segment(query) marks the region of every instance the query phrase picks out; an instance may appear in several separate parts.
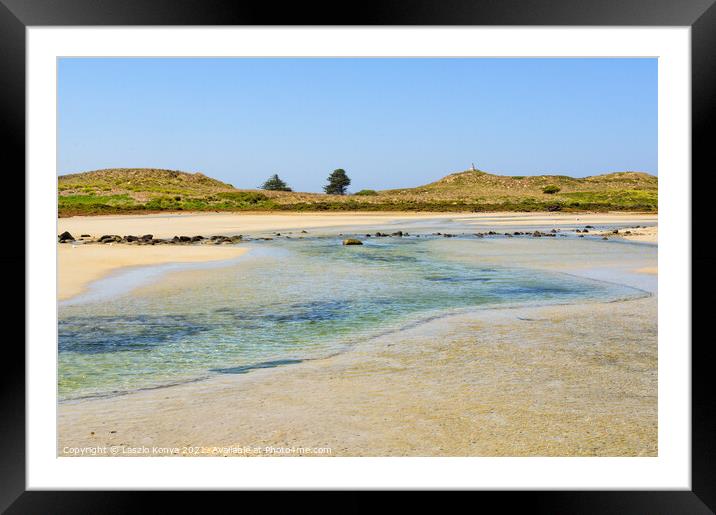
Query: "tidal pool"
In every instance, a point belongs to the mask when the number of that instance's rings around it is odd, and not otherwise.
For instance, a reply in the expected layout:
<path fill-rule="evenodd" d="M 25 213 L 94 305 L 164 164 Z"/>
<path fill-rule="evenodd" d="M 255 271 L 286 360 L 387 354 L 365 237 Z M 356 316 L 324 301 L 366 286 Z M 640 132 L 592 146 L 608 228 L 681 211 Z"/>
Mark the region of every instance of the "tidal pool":
<path fill-rule="evenodd" d="M 342 351 L 363 340 L 458 311 L 512 305 L 606 301 L 644 296 L 646 292 L 632 287 L 531 268 L 528 254 L 532 252 L 543 261 L 569 259 L 604 259 L 605 248 L 610 259 L 640 259 L 655 255 L 656 248 L 604 244 L 590 241 L 552 238 L 542 241 L 515 238 L 471 239 L 428 237 L 366 238 L 364 246 L 342 246 L 338 235 L 251 243 L 252 250 L 240 259 L 219 265 L 153 267 L 145 282 L 128 289 L 115 286 L 128 283 L 132 271 L 95 283 L 91 294 L 59 304 L 59 400 L 116 394 L 201 379 L 214 375 L 250 373 L 254 369 L 288 365 Z"/>

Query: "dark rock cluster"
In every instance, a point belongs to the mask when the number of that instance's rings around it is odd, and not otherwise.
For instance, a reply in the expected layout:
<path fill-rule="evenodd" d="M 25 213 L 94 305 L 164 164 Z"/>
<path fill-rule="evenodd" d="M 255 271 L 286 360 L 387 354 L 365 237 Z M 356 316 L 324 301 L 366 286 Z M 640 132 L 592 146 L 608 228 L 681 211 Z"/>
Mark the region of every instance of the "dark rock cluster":
<path fill-rule="evenodd" d="M 116 244 L 151 245 L 156 245 L 160 244 L 169 245 L 188 245 L 200 243 L 205 244 L 225 244 L 237 243 L 243 240 L 242 235 L 231 236 L 217 235 L 207 237 L 199 235 L 193 236 L 182 235 L 164 239 L 160 238 L 156 238 L 151 234 L 147 234 L 139 236 L 135 235 L 128 235 L 122 236 L 114 234 L 107 234 L 103 235 L 98 238 L 94 238 L 90 235 L 84 234 L 78 239 L 74 238 L 69 232 L 66 231 L 58 236 L 58 242 L 65 243 L 80 242 L 84 244 Z"/>

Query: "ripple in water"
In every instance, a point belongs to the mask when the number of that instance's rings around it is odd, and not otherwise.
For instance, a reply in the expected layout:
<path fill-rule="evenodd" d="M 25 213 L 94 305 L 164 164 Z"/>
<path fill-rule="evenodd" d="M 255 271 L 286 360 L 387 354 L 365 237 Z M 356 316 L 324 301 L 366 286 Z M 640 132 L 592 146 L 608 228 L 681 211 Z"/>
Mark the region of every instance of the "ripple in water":
<path fill-rule="evenodd" d="M 177 383 L 221 373 L 247 373 L 255 369 L 287 365 L 337 352 L 357 341 L 454 310 L 505 304 L 571 302 L 581 299 L 613 299 L 640 295 L 635 289 L 562 275 L 507 267 L 477 265 L 445 257 L 452 242 L 390 238 L 367 242 L 361 247 L 342 247 L 335 238 L 307 239 L 269 244 L 284 251 L 279 255 L 250 256 L 232 266 L 178 272 L 137 291 L 102 300 L 61 305 L 59 323 L 59 390 L 61 399 L 110 394 Z"/>

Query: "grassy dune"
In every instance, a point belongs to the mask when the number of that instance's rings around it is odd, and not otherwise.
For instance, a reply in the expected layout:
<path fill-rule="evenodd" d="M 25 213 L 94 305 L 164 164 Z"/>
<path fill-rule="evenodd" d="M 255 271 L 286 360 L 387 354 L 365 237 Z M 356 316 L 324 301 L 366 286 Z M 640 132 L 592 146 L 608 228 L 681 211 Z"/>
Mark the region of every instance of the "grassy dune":
<path fill-rule="evenodd" d="M 582 178 L 550 175 L 534 176 L 501 176 L 479 171 L 468 171 L 451 174 L 435 182 L 420 187 L 379 191 L 367 190 L 344 196 L 313 193 L 242 190 L 199 173 L 154 169 L 108 169 L 61 176 L 58 180 L 58 208 L 60 216 L 171 211 L 309 211 L 343 210 L 374 211 L 608 211 L 615 210 L 656 212 L 658 201 L 658 179 L 654 176 L 639 172 L 621 172 Z"/>

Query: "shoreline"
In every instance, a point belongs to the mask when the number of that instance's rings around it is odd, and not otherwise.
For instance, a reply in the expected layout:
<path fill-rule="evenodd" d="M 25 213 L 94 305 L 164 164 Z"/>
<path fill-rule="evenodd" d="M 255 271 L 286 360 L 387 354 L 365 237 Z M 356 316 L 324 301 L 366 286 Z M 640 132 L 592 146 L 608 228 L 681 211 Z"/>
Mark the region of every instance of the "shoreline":
<path fill-rule="evenodd" d="M 493 311 L 524 310 L 535 310 L 543 308 L 553 308 L 575 306 L 585 307 L 590 305 L 611 304 L 617 304 L 636 301 L 656 296 L 655 292 L 642 289 L 636 286 L 626 285 L 641 293 L 633 298 L 620 298 L 612 300 L 581 300 L 574 302 L 508 304 L 497 304 L 485 306 L 473 306 L 465 308 L 455 308 L 436 315 L 429 315 L 407 322 L 403 326 L 381 332 L 361 339 L 342 350 L 335 351 L 324 356 L 309 358 L 296 358 L 297 363 L 289 363 L 285 365 L 292 365 L 309 362 L 329 359 L 350 352 L 355 348 L 386 337 L 408 331 L 433 322 L 446 321 L 453 318 L 476 316 Z M 145 387 L 132 390 L 122 391 L 58 400 L 58 405 L 85 402 L 90 402 L 105 399 L 110 399 L 137 394 L 147 391 L 159 390 L 201 382 L 211 381 L 217 377 L 216 375 L 199 376 L 178 382 Z M 257 371 L 263 368 L 263 363 L 257 363 L 247 367 L 248 370 Z M 638 273 L 657 274 L 651 271 L 644 272 L 633 270 Z M 599 279 L 592 279 L 601 282 L 606 282 Z"/>
<path fill-rule="evenodd" d="M 58 231 L 98 236 L 104 234 L 153 234 L 157 237 L 168 238 L 178 234 L 262 233 L 291 230 L 327 230 L 339 227 L 363 227 L 426 220 L 459 220 L 476 229 L 511 225 L 530 226 L 551 226 L 632 223 L 637 224 L 658 222 L 655 215 L 617 213 L 580 215 L 561 213 L 501 213 L 446 214 L 426 213 L 352 213 L 329 213 L 317 215 L 296 213 L 276 215 L 268 214 L 183 213 L 179 214 L 76 217 L 58 220 Z M 58 245 L 58 300 L 67 300 L 86 291 L 89 284 L 124 267 L 223 260 L 237 257 L 247 251 L 236 247 L 174 246 L 170 247 L 111 245 L 72 245 L 67 243 Z M 657 243 L 658 228 L 650 227 L 646 229 L 633 230 L 633 234 L 608 235 L 613 239 Z"/>
<path fill-rule="evenodd" d="M 593 406 L 580 406 L 586 411 L 578 416 L 582 431 L 569 426 L 571 446 L 545 440 L 543 431 L 535 431 L 537 413 L 531 413 L 514 441 L 494 437 L 493 433 L 502 434 L 504 423 L 494 423 L 492 414 L 504 410 L 494 401 L 508 402 L 497 378 L 489 383 L 492 399 L 479 396 L 480 383 L 485 387 L 483 374 L 474 383 L 473 364 L 484 373 L 491 369 L 495 342 L 487 342 L 480 351 L 483 360 L 490 356 L 487 367 L 480 361 L 460 355 L 474 345 L 467 335 L 475 331 L 492 333 L 493 324 L 519 333 L 500 346 L 501 360 L 505 360 L 511 373 L 522 376 L 519 395 L 511 394 L 510 402 L 522 405 L 520 411 L 531 412 L 535 388 L 549 390 L 566 375 L 572 376 L 577 388 L 581 386 L 585 354 L 606 354 L 607 362 L 599 358 L 596 368 L 611 367 L 616 350 L 576 349 L 571 341 L 554 334 L 544 335 L 544 321 L 571 318 L 603 328 L 604 317 L 632 319 L 636 313 L 656 309 L 657 295 L 609 302 L 582 302 L 561 305 L 496 307 L 465 313 L 452 313 L 388 335 L 378 336 L 337 354 L 282 367 L 254 369 L 250 374 L 220 375 L 190 382 L 136 391 L 120 395 L 71 400 L 58 404 L 58 456 L 74 455 L 62 449 L 101 446 L 117 446 L 127 449 L 126 456 L 154 456 L 147 445 L 176 448 L 175 456 L 224 456 L 215 449 L 274 446 L 331 448 L 330 455 L 349 456 L 656 456 L 656 395 L 627 393 L 625 403 L 644 398 L 648 422 L 640 421 L 636 432 L 633 423 L 617 420 L 614 413 L 601 416 L 591 412 Z M 461 387 L 458 393 L 462 401 L 447 400 L 422 383 L 429 374 L 433 389 L 446 380 L 436 369 L 457 367 L 458 383 L 466 382 L 479 390 L 467 405 Z M 469 443 L 445 425 L 445 416 L 429 416 L 430 410 L 449 411 L 453 422 L 475 409 L 485 418 L 480 426 L 471 428 L 487 436 Z M 428 418 L 428 426 L 410 437 L 384 428 L 385 416 L 398 423 L 395 412 L 406 416 L 404 404 L 420 404 L 418 412 L 408 415 Z M 436 450 L 430 440 L 420 441 L 436 431 L 447 431 L 462 441 Z M 326 404 L 340 407 L 340 424 L 334 412 L 319 432 L 309 421 L 319 420 Z M 535 364 L 557 370 L 544 381 L 534 381 Z M 553 347 L 556 339 L 559 344 L 548 351 L 552 358 L 566 352 L 570 357 L 551 364 L 541 358 L 545 346 Z M 656 342 L 636 354 L 648 353 L 650 363 L 656 360 Z M 388 381 L 392 387 L 366 396 L 360 393 L 380 388 L 380 380 Z M 586 450 L 579 441 L 586 428 L 593 446 Z M 540 342 L 514 344 L 510 342 L 528 334 Z M 393 377 L 395 373 L 407 380 L 396 400 L 393 390 L 402 380 Z M 605 407 L 600 382 L 592 400 Z M 627 420 L 634 416 L 634 405 L 618 413 Z M 639 443 L 623 449 L 619 438 L 631 439 Z M 409 447 L 395 445 L 395 438 L 412 440 Z M 348 446 L 346 442 L 356 438 L 372 442 Z M 650 325 L 647 320 L 633 330 L 637 335 Z M 510 365 L 525 360 L 526 370 L 516 370 Z M 377 423 L 382 429 L 372 436 L 367 428 Z M 446 333 L 453 336 L 447 348 L 440 336 Z M 526 450 L 522 433 L 528 433 L 531 443 Z M 610 372 L 624 373 L 618 361 Z M 565 413 L 548 413 L 550 419 L 563 417 Z M 615 441 L 609 441 L 616 431 L 622 435 Z M 356 422 L 364 431 L 354 435 Z M 629 374 L 625 386 L 637 379 Z M 264 406 L 267 398 L 272 400 L 270 409 Z M 594 438 L 600 435 L 603 439 L 598 446 Z M 612 312 L 616 303 L 620 308 L 616 315 Z M 392 444 L 384 440 L 388 430 Z M 535 455 L 534 446 L 544 449 Z M 633 354 L 622 349 L 619 354 Z"/>
<path fill-rule="evenodd" d="M 57 300 L 62 301 L 67 300 L 86 292 L 91 283 L 107 277 L 113 273 L 131 267 L 141 267 L 173 263 L 190 263 L 228 260 L 245 254 L 249 249 L 235 246 L 138 246 L 57 244 L 58 265 Z"/>
<path fill-rule="evenodd" d="M 322 229 L 340 227 L 375 225 L 404 221 L 437 220 L 450 220 L 473 221 L 478 225 L 490 226 L 519 225 L 575 225 L 599 223 L 615 224 L 624 223 L 657 223 L 657 214 L 633 213 L 578 213 L 506 212 L 484 213 L 368 212 L 282 213 L 223 213 L 187 212 L 135 215 L 103 215 L 60 218 L 57 225 L 58 234 L 65 231 L 75 234 L 89 233 L 94 235 L 107 234 L 138 234 L 151 233 L 160 239 L 180 234 L 235 234 L 255 232 L 267 232 L 279 230 Z"/>

